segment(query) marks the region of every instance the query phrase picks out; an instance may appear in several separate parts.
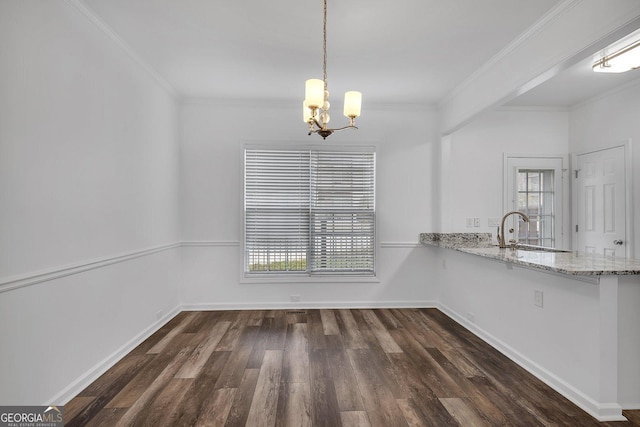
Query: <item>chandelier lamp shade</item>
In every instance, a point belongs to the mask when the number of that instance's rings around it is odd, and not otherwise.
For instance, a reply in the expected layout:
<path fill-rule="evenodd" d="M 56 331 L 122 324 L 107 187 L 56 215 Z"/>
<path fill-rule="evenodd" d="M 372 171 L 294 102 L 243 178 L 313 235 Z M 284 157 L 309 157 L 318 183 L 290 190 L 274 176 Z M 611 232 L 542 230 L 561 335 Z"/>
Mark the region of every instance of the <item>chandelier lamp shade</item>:
<path fill-rule="evenodd" d="M 360 116 L 361 110 L 362 93 L 355 91 L 349 91 L 345 93 L 343 114 L 349 119 L 349 124 L 343 127 L 331 129 L 327 126 L 330 120 L 329 110 L 330 106 L 329 99 L 329 92 L 327 86 L 327 0 L 323 0 L 324 4 L 323 13 L 323 79 L 308 79 L 305 84 L 305 98 L 303 102 L 303 121 L 309 125 L 309 136 L 313 133 L 318 133 L 324 140 L 334 132 L 350 128 L 358 129 L 355 125 L 355 119 Z"/>

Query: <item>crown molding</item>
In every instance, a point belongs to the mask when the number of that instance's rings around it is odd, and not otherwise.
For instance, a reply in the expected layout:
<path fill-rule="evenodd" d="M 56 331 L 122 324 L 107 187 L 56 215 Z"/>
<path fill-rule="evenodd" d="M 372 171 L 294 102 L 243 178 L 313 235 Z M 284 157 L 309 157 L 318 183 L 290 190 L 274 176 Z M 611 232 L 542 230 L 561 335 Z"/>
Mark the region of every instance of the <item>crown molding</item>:
<path fill-rule="evenodd" d="M 442 133 L 446 135 L 456 131 L 484 112 L 497 107 L 553 77 L 602 46 L 621 36 L 626 32 L 640 24 L 640 3 L 632 0 L 617 0 L 615 8 L 603 2 L 583 0 L 564 0 L 551 10 L 528 30 L 493 57 L 439 102 L 441 115 Z M 597 16 L 601 19 L 586 24 L 585 19 Z M 569 31 L 572 37 L 565 37 Z"/>
<path fill-rule="evenodd" d="M 79 11 L 112 41 L 120 48 L 142 69 L 160 85 L 165 90 L 175 99 L 178 99 L 178 95 L 174 87 L 169 84 L 162 76 L 137 54 L 137 52 L 127 43 L 108 25 L 91 9 L 85 4 L 83 0 L 65 0 L 65 2 L 74 7 Z"/>
<path fill-rule="evenodd" d="M 301 100 L 284 98 L 275 100 L 271 99 L 228 98 L 206 97 L 181 97 L 180 104 L 184 106 L 207 106 L 218 107 L 272 109 L 274 108 L 285 109 L 299 109 L 301 105 Z M 395 102 L 393 103 L 385 102 L 367 101 L 365 107 L 369 111 L 402 112 L 410 112 L 415 111 L 436 113 L 438 108 L 436 104 L 415 102 Z"/>
<path fill-rule="evenodd" d="M 508 56 L 511 52 L 515 51 L 526 42 L 535 36 L 557 20 L 562 15 L 582 1 L 583 0 L 564 0 L 556 5 L 531 26 L 508 44 L 501 50 L 471 74 L 462 82 L 453 89 L 447 96 L 443 98 L 439 104 L 441 106 L 459 94 L 462 90 L 468 86 L 482 74 Z"/>
<path fill-rule="evenodd" d="M 568 112 L 571 107 L 563 106 L 529 106 L 525 105 L 521 106 L 514 106 L 504 105 L 494 109 L 493 112 Z"/>

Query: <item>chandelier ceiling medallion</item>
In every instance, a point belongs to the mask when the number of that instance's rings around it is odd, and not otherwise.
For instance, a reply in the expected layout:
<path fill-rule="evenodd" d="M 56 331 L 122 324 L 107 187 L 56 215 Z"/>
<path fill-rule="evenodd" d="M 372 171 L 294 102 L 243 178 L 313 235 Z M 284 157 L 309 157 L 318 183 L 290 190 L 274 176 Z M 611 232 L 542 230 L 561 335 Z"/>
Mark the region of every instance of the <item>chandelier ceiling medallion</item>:
<path fill-rule="evenodd" d="M 310 79 L 306 81 L 305 88 L 305 99 L 303 103 L 303 121 L 309 125 L 309 136 L 313 133 L 317 133 L 325 139 L 335 131 L 339 131 L 349 128 L 353 128 L 358 129 L 355 125 L 355 119 L 360 116 L 362 93 L 355 91 L 349 91 L 345 93 L 344 102 L 344 114 L 350 120 L 348 125 L 340 128 L 331 129 L 326 126 L 330 120 L 329 110 L 330 104 L 328 100 L 329 94 L 327 86 L 327 0 L 324 0 L 323 17 L 323 79 Z"/>

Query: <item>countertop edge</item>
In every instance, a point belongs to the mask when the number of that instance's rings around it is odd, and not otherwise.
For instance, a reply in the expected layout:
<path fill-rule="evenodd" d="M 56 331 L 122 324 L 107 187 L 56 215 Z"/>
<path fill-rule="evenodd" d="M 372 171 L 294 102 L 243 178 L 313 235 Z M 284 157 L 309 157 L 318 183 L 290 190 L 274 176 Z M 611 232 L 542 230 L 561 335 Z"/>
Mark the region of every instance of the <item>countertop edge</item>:
<path fill-rule="evenodd" d="M 543 256 L 538 254 L 539 260 L 534 259 L 537 256 L 528 251 L 501 249 L 491 242 L 489 233 L 420 233 L 420 243 L 426 246 L 443 248 L 517 265 L 570 276 L 590 277 L 609 276 L 629 276 L 640 275 L 640 260 L 612 258 L 599 255 L 576 252 L 556 253 L 549 253 Z M 610 268 L 593 268 L 593 264 L 608 264 Z M 619 263 L 631 265 L 619 266 L 614 265 Z M 556 262 L 562 265 L 551 265 Z"/>

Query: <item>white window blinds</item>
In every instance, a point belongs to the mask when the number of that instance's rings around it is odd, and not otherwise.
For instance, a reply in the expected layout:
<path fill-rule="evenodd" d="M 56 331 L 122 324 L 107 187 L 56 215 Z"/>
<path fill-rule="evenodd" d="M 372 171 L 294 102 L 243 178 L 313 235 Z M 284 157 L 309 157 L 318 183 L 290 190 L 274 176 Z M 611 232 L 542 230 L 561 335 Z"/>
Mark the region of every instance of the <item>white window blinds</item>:
<path fill-rule="evenodd" d="M 310 272 L 373 272 L 375 239 L 375 219 L 374 215 L 375 207 L 374 189 L 375 185 L 375 159 L 373 153 L 344 152 L 312 152 L 311 157 L 311 208 L 310 223 L 311 229 Z"/>
<path fill-rule="evenodd" d="M 305 272 L 309 274 L 332 273 L 344 274 L 348 273 L 373 274 L 375 257 L 375 153 L 371 151 L 280 150 L 245 149 L 245 273 L 288 272 Z"/>

